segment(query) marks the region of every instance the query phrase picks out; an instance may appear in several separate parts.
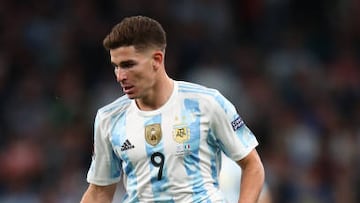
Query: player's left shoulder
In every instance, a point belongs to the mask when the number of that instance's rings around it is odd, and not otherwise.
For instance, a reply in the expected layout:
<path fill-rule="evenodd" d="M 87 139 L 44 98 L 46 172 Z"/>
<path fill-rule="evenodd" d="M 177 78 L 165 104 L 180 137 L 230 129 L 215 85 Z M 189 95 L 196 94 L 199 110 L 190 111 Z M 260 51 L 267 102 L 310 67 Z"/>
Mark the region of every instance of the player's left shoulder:
<path fill-rule="evenodd" d="M 186 93 L 200 98 L 204 98 L 209 99 L 217 97 L 219 95 L 221 95 L 219 91 L 218 90 L 201 84 L 184 81 L 177 81 L 178 88 L 180 93 Z"/>

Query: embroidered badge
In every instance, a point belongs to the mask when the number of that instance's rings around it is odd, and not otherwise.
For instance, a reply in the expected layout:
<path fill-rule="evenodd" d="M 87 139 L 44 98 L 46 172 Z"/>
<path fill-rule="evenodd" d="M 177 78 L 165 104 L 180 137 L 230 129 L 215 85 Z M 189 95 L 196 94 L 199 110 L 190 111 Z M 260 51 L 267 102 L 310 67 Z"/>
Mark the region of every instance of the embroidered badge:
<path fill-rule="evenodd" d="M 153 146 L 157 145 L 161 140 L 162 139 L 162 135 L 161 128 L 160 124 L 150 124 L 152 125 L 147 125 L 145 128 L 145 138 L 147 143 Z"/>
<path fill-rule="evenodd" d="M 187 126 L 183 125 L 177 125 L 173 127 L 173 139 L 178 143 L 183 143 L 189 140 L 190 138 L 190 130 Z"/>

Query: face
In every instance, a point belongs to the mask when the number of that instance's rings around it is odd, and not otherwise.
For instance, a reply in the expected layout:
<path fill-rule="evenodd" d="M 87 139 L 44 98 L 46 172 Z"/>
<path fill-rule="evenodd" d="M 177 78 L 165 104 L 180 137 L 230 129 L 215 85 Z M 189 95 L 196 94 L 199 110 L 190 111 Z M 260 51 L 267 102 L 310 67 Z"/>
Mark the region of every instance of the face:
<path fill-rule="evenodd" d="M 133 46 L 128 46 L 126 47 L 121 47 L 114 49 L 110 49 L 111 63 L 113 64 L 114 68 L 115 75 L 117 80 L 120 84 L 122 88 L 124 93 L 131 99 L 140 99 L 148 96 L 153 88 L 156 81 L 156 75 L 158 68 L 157 52 L 153 50 L 144 51 L 140 52 L 136 50 Z"/>

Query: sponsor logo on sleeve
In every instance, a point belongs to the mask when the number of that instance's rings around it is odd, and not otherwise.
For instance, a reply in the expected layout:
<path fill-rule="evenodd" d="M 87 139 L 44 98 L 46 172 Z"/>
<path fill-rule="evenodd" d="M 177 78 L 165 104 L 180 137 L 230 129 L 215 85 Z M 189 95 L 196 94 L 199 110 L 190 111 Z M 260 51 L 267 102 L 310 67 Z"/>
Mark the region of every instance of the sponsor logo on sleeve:
<path fill-rule="evenodd" d="M 231 124 L 233 128 L 234 132 L 235 131 L 244 125 L 244 122 L 240 116 L 238 116 L 235 120 L 231 122 Z"/>

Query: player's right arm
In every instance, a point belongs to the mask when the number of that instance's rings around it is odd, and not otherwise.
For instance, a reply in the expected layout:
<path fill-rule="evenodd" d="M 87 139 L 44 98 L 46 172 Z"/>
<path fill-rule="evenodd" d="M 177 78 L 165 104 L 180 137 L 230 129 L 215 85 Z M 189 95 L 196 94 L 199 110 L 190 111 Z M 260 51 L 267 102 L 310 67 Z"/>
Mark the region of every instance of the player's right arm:
<path fill-rule="evenodd" d="M 81 203 L 111 203 L 116 189 L 116 184 L 114 184 L 106 186 L 102 186 L 91 184 L 89 184 L 89 186 L 84 194 L 82 198 Z"/>
<path fill-rule="evenodd" d="M 109 139 L 109 134 L 107 129 L 109 128 L 109 120 L 105 119 L 99 110 L 95 118 L 94 127 L 94 148 L 91 165 L 87 175 L 87 181 L 89 185 L 82 197 L 81 203 L 111 203 L 116 189 L 117 182 L 119 182 L 121 174 L 121 161 L 115 154 L 112 147 L 111 143 Z"/>

